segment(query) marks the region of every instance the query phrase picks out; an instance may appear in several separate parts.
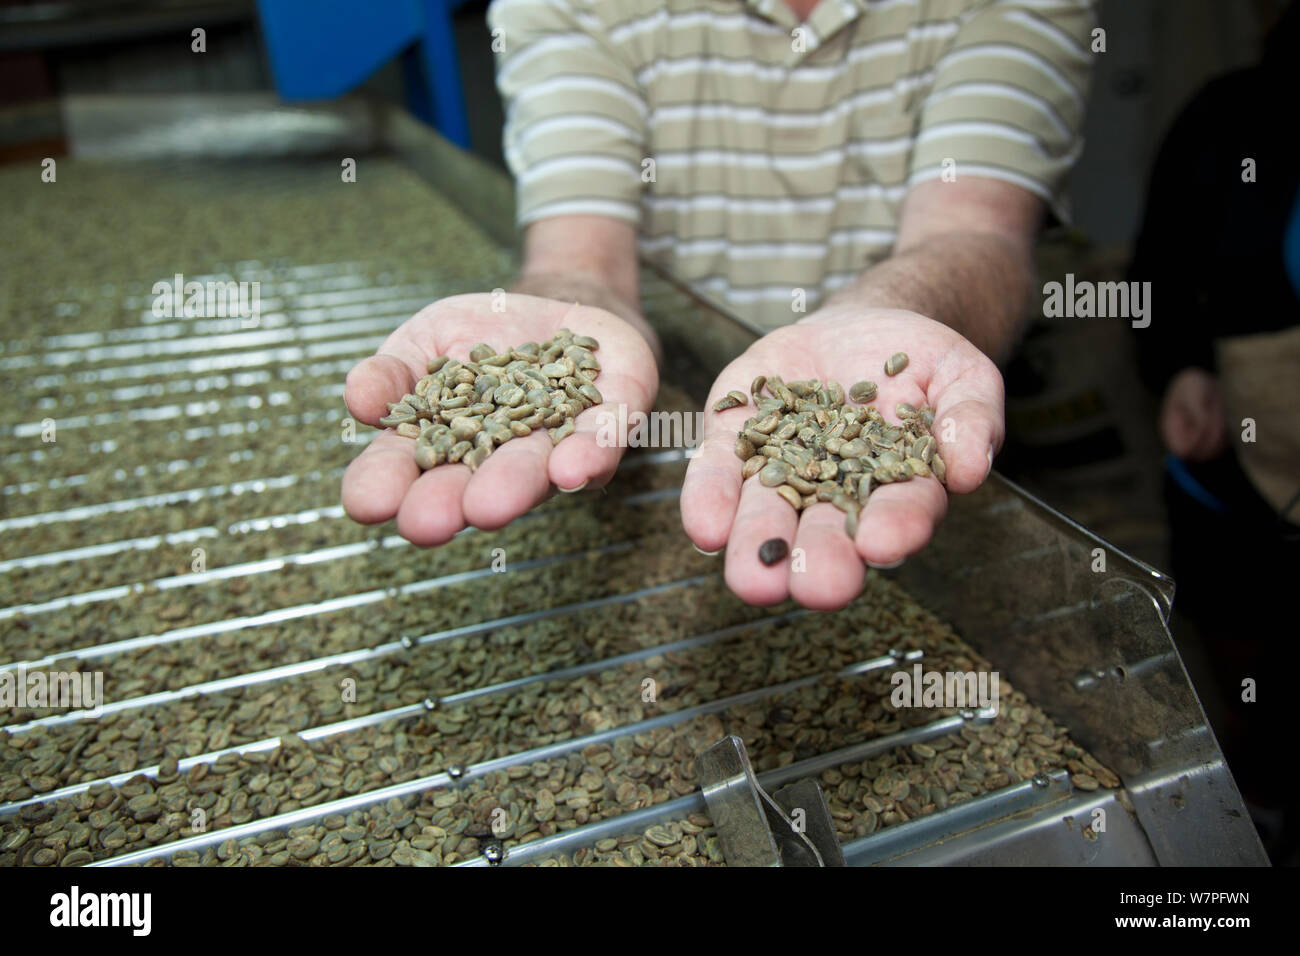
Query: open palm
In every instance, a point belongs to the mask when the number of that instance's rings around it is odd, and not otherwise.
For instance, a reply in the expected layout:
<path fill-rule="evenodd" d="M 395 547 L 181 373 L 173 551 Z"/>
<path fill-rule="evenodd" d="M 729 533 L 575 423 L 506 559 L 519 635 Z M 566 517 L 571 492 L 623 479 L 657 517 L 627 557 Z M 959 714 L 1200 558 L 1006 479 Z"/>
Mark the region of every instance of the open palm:
<path fill-rule="evenodd" d="M 624 449 L 597 444 L 599 405 L 577 415 L 575 432 L 553 447 L 549 434 L 542 429 L 503 444 L 474 472 L 462 464 L 442 465 L 422 473 L 414 461 L 414 441 L 389 429 L 375 439 L 348 467 L 342 481 L 342 504 L 353 519 L 370 525 L 396 517 L 398 533 L 417 545 L 444 543 L 468 524 L 487 530 L 502 527 L 551 495 L 552 485 L 566 491 L 607 482 L 616 468 Z M 528 341 L 543 342 L 562 328 L 598 339 L 601 368 L 596 384 L 606 405 L 626 404 L 629 412 L 649 410 L 659 385 L 655 360 L 644 338 L 626 322 L 605 310 L 526 295 L 471 294 L 445 298 L 426 307 L 394 331 L 374 355 L 355 366 L 346 377 L 345 401 L 354 418 L 376 427 L 388 411 L 385 403 L 400 401 L 425 373 L 427 360 L 442 354 L 466 361 L 472 347 L 482 341 L 502 350 Z"/>
<path fill-rule="evenodd" d="M 957 332 L 924 316 L 897 309 L 821 316 L 768 333 L 728 366 L 716 381 L 708 401 L 703 441 L 687 472 L 681 500 L 683 523 L 688 536 L 705 552 L 727 547 L 725 575 L 729 587 L 746 602 L 767 606 L 792 596 L 804 606 L 821 609 L 842 608 L 862 590 L 865 572 L 862 562 L 888 567 L 923 548 L 946 511 L 947 494 L 934 477 L 887 484 L 872 493 L 861 511 L 856 540 L 847 537 L 843 512 L 822 501 L 798 513 L 756 477 L 742 480 L 742 464 L 733 451 L 736 435 L 755 410 L 752 404 L 714 414 L 712 404 L 732 389 L 748 394 L 751 381 L 759 375 L 779 375 L 787 381 L 810 379 L 839 381 L 846 390 L 857 381 L 872 380 L 880 387 L 874 403 L 889 422 L 898 422 L 895 406 L 901 402 L 935 409 L 933 433 L 947 468 L 947 491 L 972 492 L 986 478 L 1004 433 L 1002 379 L 994 363 Z M 787 541 L 798 558 L 766 566 L 757 558 L 761 543 L 773 537 Z M 887 357 L 901 350 L 911 359 L 905 370 L 892 378 L 882 371 Z"/>

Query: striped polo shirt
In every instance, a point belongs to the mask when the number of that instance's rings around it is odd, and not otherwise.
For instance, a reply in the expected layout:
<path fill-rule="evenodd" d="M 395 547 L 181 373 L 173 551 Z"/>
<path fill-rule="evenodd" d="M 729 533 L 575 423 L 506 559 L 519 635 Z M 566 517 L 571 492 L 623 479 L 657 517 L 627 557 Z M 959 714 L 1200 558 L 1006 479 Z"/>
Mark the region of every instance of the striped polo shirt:
<path fill-rule="evenodd" d="M 1092 0 L 821 0 L 804 24 L 779 0 L 494 0 L 488 13 L 497 52 L 497 82 L 506 104 L 505 156 L 517 182 L 519 224 L 567 214 L 599 214 L 636 223 L 642 253 L 723 306 L 762 327 L 773 328 L 801 318 L 800 299 L 809 310 L 892 250 L 906 188 L 934 178 L 991 177 L 1021 186 L 1043 198 L 1063 220 L 1065 179 L 1079 152 L 1095 22 Z"/>

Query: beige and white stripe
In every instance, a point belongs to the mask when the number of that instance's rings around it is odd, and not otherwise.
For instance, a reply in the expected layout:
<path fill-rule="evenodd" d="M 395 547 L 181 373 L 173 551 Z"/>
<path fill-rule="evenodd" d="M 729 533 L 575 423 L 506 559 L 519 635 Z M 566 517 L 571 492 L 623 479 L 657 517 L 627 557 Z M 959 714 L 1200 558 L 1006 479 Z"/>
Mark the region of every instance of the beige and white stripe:
<path fill-rule="evenodd" d="M 991 177 L 1021 186 L 1043 198 L 1063 219 L 1065 179 L 1077 156 L 1092 55 L 1093 0 L 821 0 L 804 25 L 778 0 L 494 0 L 488 18 L 505 45 L 498 57 L 498 83 L 507 104 L 505 154 L 518 183 L 519 223 L 577 213 L 604 215 L 637 223 L 644 253 L 761 326 L 775 327 L 795 320 L 793 289 L 805 290 L 809 308 L 891 251 L 906 188 L 942 175 L 949 159 L 957 175 Z"/>

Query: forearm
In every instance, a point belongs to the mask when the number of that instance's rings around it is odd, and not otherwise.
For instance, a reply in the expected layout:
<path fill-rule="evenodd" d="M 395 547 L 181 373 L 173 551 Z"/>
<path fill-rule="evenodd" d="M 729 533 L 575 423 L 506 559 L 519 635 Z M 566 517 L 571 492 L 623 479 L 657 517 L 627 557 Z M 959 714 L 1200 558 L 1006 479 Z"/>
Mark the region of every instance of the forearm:
<path fill-rule="evenodd" d="M 549 273 L 523 271 L 511 284 L 509 291 L 600 308 L 619 316 L 634 327 L 649 343 L 659 364 L 662 358 L 657 335 L 634 302 L 630 302 L 613 289 L 607 279 L 594 275 L 569 272 Z"/>
<path fill-rule="evenodd" d="M 827 300 L 823 310 L 886 308 L 904 309 L 923 314 L 956 330 L 997 363 L 1007 359 L 1031 309 L 1035 280 L 1032 246 L 991 233 L 957 232 L 932 236 L 866 270 L 859 278 Z"/>
<path fill-rule="evenodd" d="M 568 216 L 538 221 L 528 228 L 524 238 L 524 262 L 520 274 L 511 286 L 511 291 L 601 308 L 624 319 L 647 340 L 658 363 L 662 365 L 662 353 L 657 334 L 646 320 L 640 307 L 638 262 L 634 227 L 627 223 L 596 216 Z"/>

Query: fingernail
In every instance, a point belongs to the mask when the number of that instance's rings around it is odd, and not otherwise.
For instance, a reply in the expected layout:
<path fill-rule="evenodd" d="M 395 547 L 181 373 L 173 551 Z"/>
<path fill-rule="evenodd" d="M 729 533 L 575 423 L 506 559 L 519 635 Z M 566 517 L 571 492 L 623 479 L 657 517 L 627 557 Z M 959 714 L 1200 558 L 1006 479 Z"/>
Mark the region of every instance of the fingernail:
<path fill-rule="evenodd" d="M 868 561 L 867 563 L 869 567 L 878 570 L 889 570 L 897 568 L 902 565 L 904 559 L 899 559 L 898 561 L 888 564 L 879 564 Z"/>
<path fill-rule="evenodd" d="M 994 455 L 994 450 L 992 445 L 990 445 L 987 450 L 988 467 L 986 471 L 985 479 L 991 473 L 993 465 Z"/>
<path fill-rule="evenodd" d="M 572 488 L 568 488 L 568 489 L 557 486 L 557 490 L 562 493 L 569 494 L 578 492 L 584 489 L 589 484 L 589 479 L 583 481 L 579 486 Z"/>
<path fill-rule="evenodd" d="M 693 542 L 692 541 L 692 546 L 696 551 L 702 555 L 710 557 L 719 555 L 725 550 L 725 546 L 717 550 L 711 552 L 705 551 Z"/>

